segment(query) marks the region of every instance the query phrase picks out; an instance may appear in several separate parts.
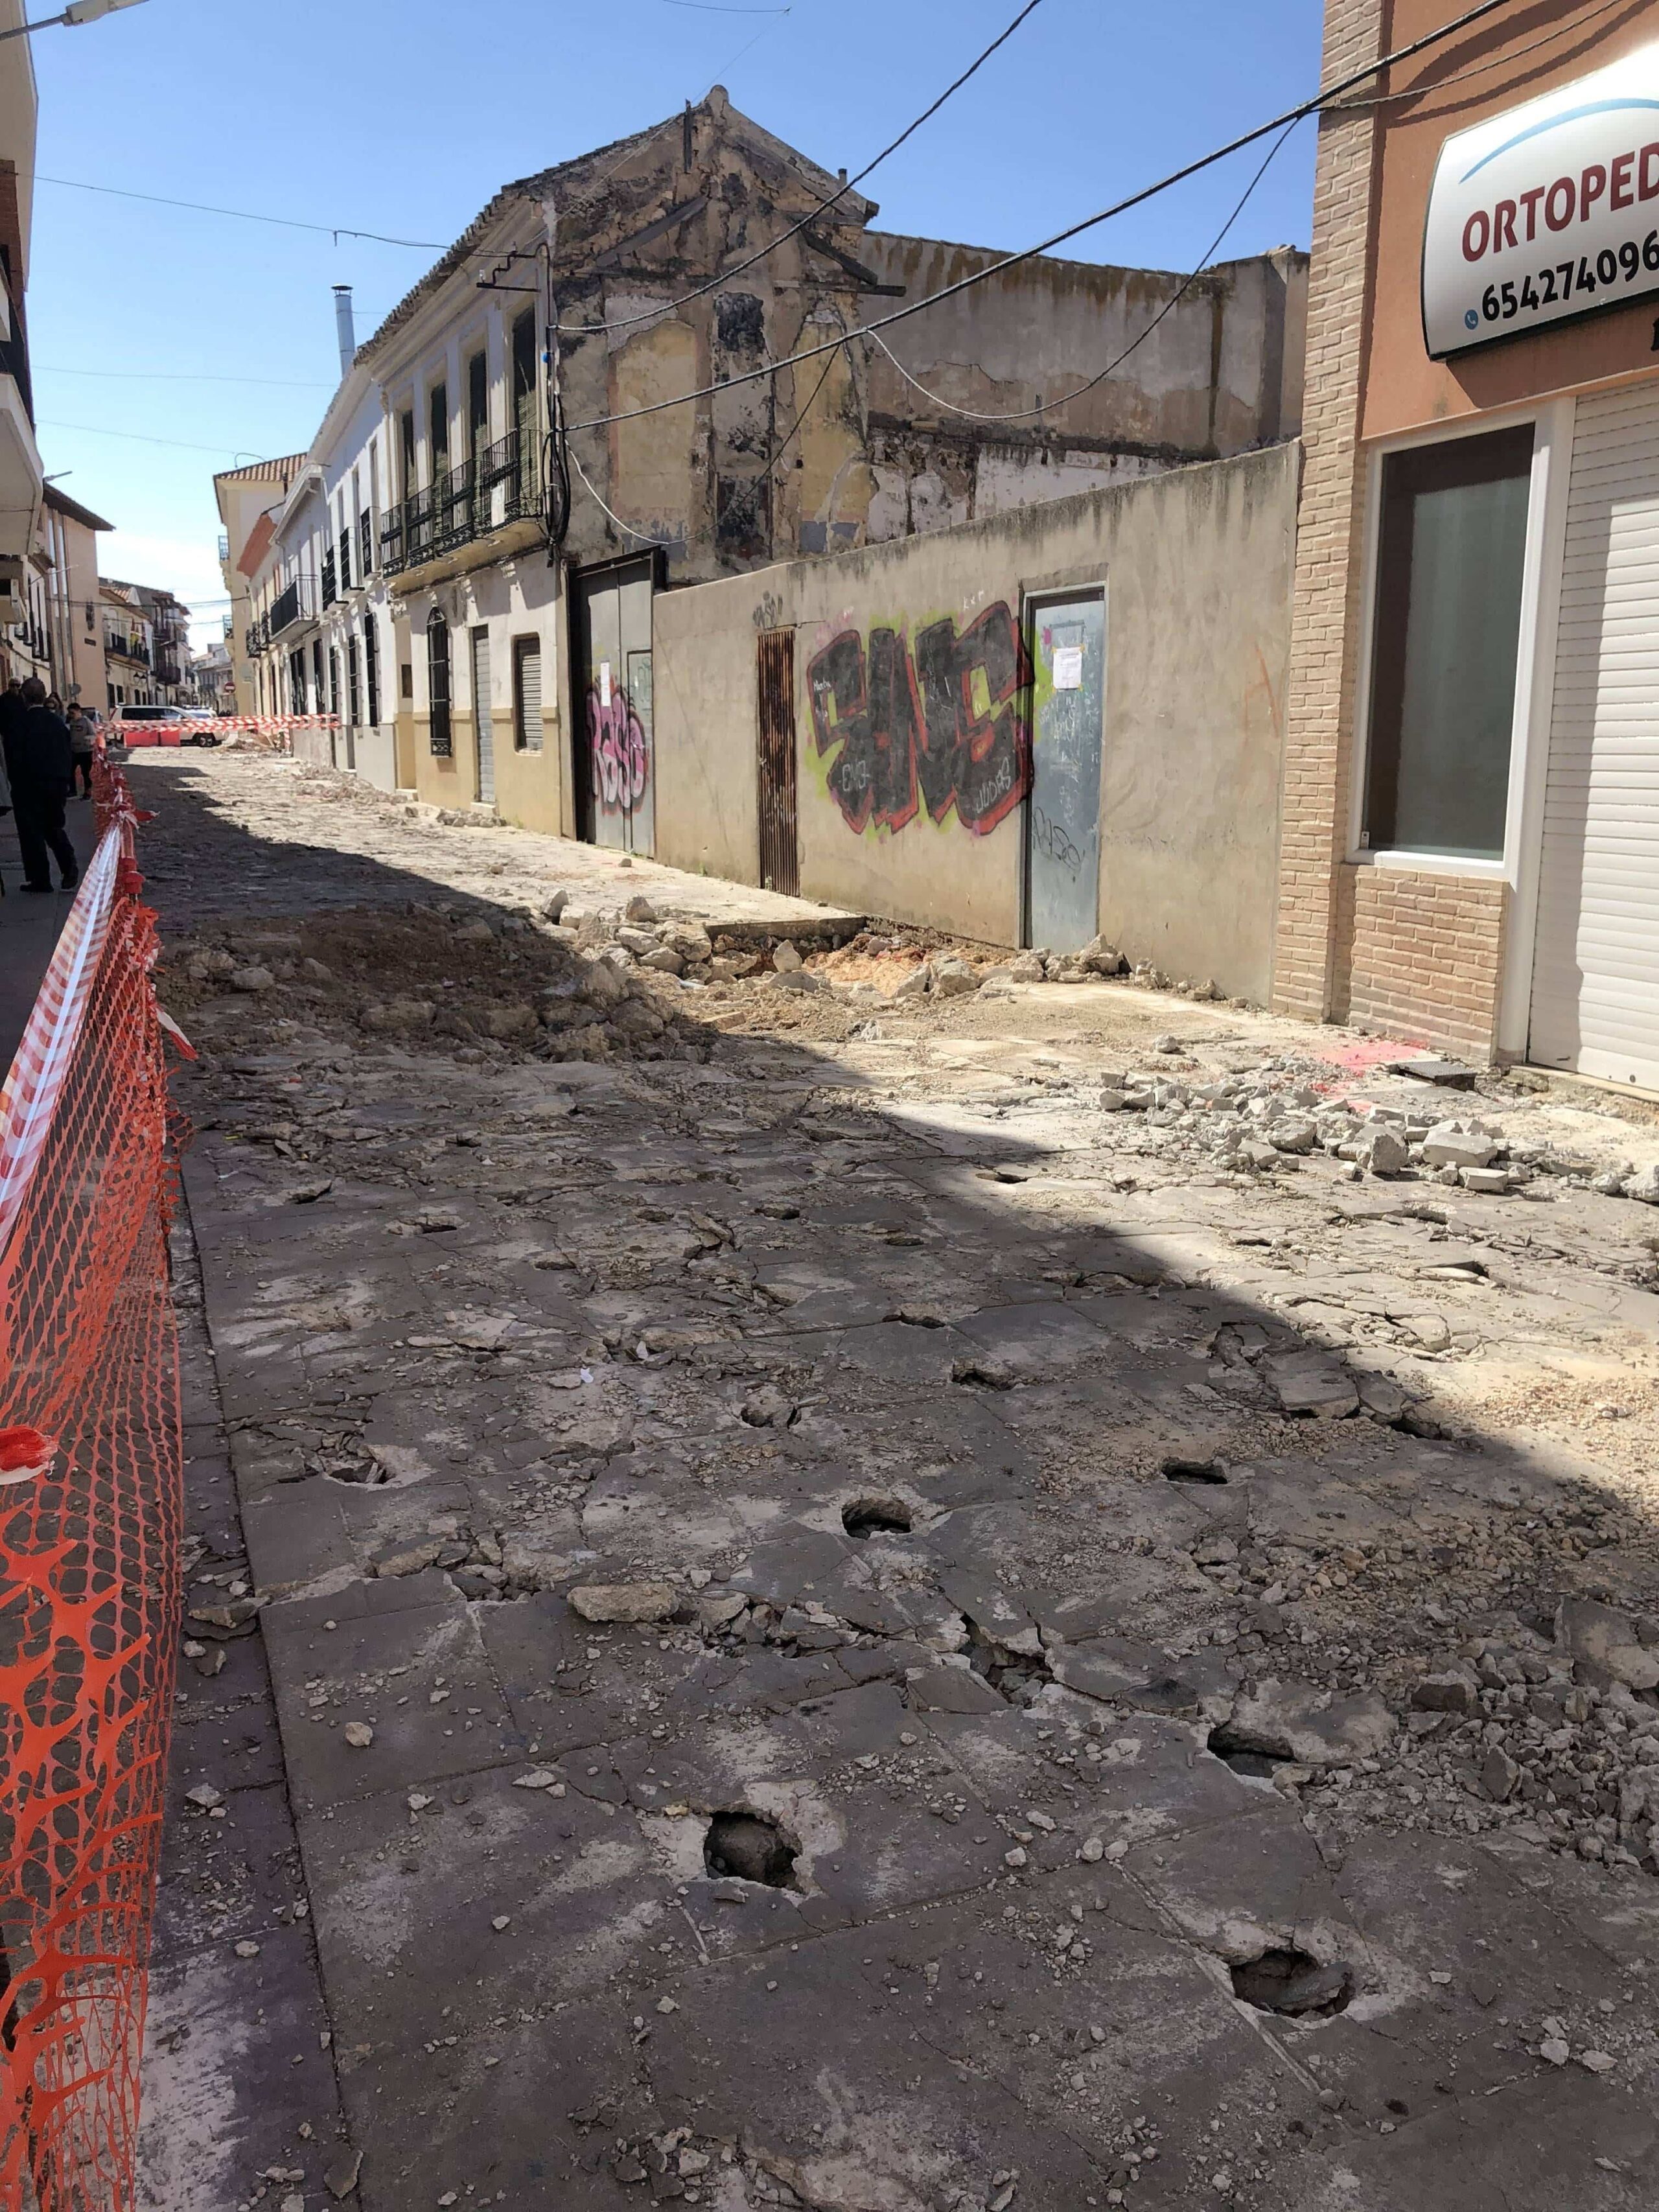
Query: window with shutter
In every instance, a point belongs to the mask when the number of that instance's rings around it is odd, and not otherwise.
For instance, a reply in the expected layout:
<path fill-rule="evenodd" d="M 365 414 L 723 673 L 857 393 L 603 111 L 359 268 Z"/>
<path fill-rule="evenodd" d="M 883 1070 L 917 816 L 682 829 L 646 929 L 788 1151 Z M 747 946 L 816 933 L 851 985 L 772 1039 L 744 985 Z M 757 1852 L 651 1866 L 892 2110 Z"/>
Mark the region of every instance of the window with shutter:
<path fill-rule="evenodd" d="M 541 645 L 538 636 L 524 636 L 514 641 L 514 739 L 515 750 L 539 751 L 543 745 Z"/>

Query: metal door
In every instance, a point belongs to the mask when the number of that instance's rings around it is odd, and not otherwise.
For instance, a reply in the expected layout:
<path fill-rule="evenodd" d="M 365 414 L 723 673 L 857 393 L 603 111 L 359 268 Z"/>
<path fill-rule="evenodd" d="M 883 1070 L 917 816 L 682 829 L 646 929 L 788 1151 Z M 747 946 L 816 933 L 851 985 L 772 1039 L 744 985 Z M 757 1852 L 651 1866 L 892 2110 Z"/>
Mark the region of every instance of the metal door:
<path fill-rule="evenodd" d="M 1577 401 L 1542 830 L 1528 1057 L 1535 1063 L 1650 1088 L 1659 1087 L 1659 394 L 1650 382 Z"/>
<path fill-rule="evenodd" d="M 576 578 L 575 634 L 580 659 L 581 709 L 578 724 L 583 757 L 576 762 L 578 790 L 583 803 L 582 834 L 598 845 L 649 854 L 654 847 L 654 753 L 653 732 L 652 612 L 655 569 L 649 558 Z"/>
<path fill-rule="evenodd" d="M 1078 951 L 1098 932 L 1099 812 L 1103 730 L 1105 623 L 1103 596 L 1097 593 L 1034 604 L 1029 611 L 1033 689 L 1032 787 L 1027 810 L 1026 921 L 1028 943 L 1058 951 Z"/>
<path fill-rule="evenodd" d="M 763 632 L 757 643 L 759 873 L 763 887 L 790 896 L 799 896 L 798 810 L 794 699 L 794 629 L 781 629 Z"/>
<path fill-rule="evenodd" d="M 471 675 L 476 754 L 476 798 L 480 804 L 495 805 L 495 796 L 493 726 L 490 700 L 490 663 L 489 629 L 481 626 L 471 631 Z"/>

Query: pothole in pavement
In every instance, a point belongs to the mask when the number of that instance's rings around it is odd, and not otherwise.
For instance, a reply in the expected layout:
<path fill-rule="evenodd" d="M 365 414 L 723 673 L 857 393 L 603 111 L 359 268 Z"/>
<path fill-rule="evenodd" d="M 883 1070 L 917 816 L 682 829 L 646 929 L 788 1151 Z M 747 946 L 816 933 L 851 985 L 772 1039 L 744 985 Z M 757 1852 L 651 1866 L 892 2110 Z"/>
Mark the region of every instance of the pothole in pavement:
<path fill-rule="evenodd" d="M 1301 1949 L 1273 1947 L 1250 1960 L 1231 1966 L 1234 1995 L 1255 2008 L 1294 2018 L 1328 2018 L 1346 2009 L 1354 1992 L 1352 1968 L 1340 1960 L 1324 1965 Z"/>
<path fill-rule="evenodd" d="M 1034 1692 L 1054 1679 L 1046 1658 L 1015 1653 L 992 1640 L 969 1616 L 963 1615 L 963 1621 L 968 1635 L 967 1654 L 971 1669 L 1010 1704 L 1024 1706 Z"/>
<path fill-rule="evenodd" d="M 908 1534 L 913 1531 L 913 1518 L 910 1509 L 897 1499 L 863 1498 L 848 1504 L 842 1512 L 842 1526 L 848 1536 L 863 1541 L 878 1534 Z"/>
<path fill-rule="evenodd" d="M 1271 1778 L 1278 1767 L 1291 1763 L 1286 1758 L 1263 1751 L 1238 1734 L 1227 1722 L 1212 1728 L 1206 1740 L 1206 1748 L 1239 1776 L 1257 1779 Z"/>
<path fill-rule="evenodd" d="M 1203 1461 L 1170 1456 L 1163 1462 L 1162 1472 L 1167 1480 L 1176 1483 L 1205 1486 L 1226 1486 L 1229 1478 L 1221 1462 L 1212 1460 Z"/>
<path fill-rule="evenodd" d="M 767 1816 L 740 1808 L 716 1812 L 711 1820 L 704 1842 L 704 1863 L 707 1872 L 715 1877 L 733 1877 L 780 1888 L 793 1887 L 798 1846 L 791 1842 L 779 1823 Z"/>

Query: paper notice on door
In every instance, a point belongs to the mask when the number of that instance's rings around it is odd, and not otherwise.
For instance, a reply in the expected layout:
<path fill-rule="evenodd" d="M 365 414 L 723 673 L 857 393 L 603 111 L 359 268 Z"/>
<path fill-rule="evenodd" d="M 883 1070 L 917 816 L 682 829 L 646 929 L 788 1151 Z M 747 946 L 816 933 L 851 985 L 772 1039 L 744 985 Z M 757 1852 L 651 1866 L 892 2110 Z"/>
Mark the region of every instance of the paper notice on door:
<path fill-rule="evenodd" d="M 1055 647 L 1053 658 L 1053 684 L 1055 690 L 1076 690 L 1083 688 L 1084 648 L 1080 646 Z"/>
<path fill-rule="evenodd" d="M 612 674 L 611 663 L 603 660 L 599 665 L 599 702 L 602 708 L 608 709 L 612 703 Z"/>

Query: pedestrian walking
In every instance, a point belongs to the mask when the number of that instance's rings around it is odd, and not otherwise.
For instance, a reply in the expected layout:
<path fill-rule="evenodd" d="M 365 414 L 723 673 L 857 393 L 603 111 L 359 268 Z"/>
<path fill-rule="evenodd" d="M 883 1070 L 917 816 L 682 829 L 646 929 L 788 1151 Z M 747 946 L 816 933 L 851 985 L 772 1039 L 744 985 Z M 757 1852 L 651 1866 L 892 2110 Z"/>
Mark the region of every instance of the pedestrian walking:
<path fill-rule="evenodd" d="M 76 795 L 87 799 L 92 799 L 92 769 L 95 747 L 95 725 L 87 709 L 77 702 L 71 709 L 68 718 L 71 751 L 72 792 L 77 784 L 80 787 Z"/>
<path fill-rule="evenodd" d="M 58 860 L 64 890 L 72 889 L 79 881 L 79 863 L 64 827 L 64 809 L 73 782 L 71 742 L 67 723 L 47 707 L 46 685 L 33 677 L 24 684 L 15 706 L 8 695 L 0 698 L 0 741 L 10 786 L 25 878 L 24 890 L 39 895 L 52 891 L 48 854 Z"/>

